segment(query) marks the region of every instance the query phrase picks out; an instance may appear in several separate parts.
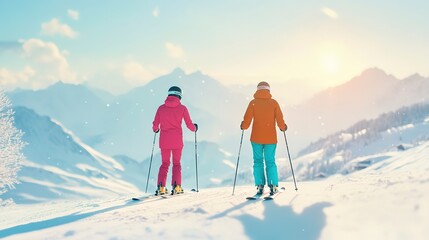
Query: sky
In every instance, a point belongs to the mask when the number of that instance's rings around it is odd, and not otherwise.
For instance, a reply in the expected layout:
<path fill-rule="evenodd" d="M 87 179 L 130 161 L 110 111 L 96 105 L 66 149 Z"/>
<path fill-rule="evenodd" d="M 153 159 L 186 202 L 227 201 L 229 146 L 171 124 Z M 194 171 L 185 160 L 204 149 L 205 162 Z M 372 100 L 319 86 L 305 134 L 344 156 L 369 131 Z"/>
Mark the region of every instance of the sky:
<path fill-rule="evenodd" d="M 0 88 L 12 90 L 18 87 L 28 89 L 41 89 L 60 80 L 69 83 L 83 83 L 119 94 L 146 83 L 155 78 L 169 73 L 179 66 L 188 73 L 201 71 L 225 84 L 256 84 L 260 81 L 295 85 L 311 89 L 320 89 L 341 84 L 358 75 L 367 68 L 378 67 L 400 79 L 416 73 L 429 77 L 429 29 L 426 25 L 429 21 L 429 2 L 422 0 L 411 1 L 391 0 L 368 1 L 320 0 L 295 1 L 283 0 L 262 1 L 258 0 L 230 0 L 200 1 L 196 0 L 166 1 L 117 0 L 94 1 L 16 0 L 12 1 L 0 0 Z"/>

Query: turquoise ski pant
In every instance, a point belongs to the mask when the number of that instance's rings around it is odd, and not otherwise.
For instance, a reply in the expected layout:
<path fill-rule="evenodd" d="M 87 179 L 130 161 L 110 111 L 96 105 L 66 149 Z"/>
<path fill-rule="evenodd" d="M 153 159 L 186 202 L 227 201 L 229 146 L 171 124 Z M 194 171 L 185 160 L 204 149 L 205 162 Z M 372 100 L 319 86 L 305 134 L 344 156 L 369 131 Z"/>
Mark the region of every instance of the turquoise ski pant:
<path fill-rule="evenodd" d="M 254 162 L 253 169 L 253 173 L 256 187 L 258 185 L 264 185 L 267 183 L 267 185 L 273 185 L 278 186 L 278 176 L 277 167 L 275 161 L 276 144 L 259 144 L 251 142 L 253 153 Z M 264 158 L 265 160 L 265 170 L 267 178 L 267 182 L 266 181 L 264 170 Z"/>

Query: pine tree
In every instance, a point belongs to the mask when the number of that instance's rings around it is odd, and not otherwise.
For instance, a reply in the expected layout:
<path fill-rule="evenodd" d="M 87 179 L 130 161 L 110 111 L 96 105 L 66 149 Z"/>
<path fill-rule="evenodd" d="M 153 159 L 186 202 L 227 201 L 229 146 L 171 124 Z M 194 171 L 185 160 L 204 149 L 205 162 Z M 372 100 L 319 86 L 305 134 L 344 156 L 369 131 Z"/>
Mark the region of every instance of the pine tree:
<path fill-rule="evenodd" d="M 13 188 L 14 184 L 18 183 L 17 174 L 19 170 L 24 159 L 24 155 L 22 153 L 22 149 L 25 144 L 22 140 L 23 132 L 15 128 L 13 124 L 14 122 L 12 106 L 10 101 L 4 93 L 4 92 L 0 90 L 0 194 L 4 193 L 9 189 Z"/>

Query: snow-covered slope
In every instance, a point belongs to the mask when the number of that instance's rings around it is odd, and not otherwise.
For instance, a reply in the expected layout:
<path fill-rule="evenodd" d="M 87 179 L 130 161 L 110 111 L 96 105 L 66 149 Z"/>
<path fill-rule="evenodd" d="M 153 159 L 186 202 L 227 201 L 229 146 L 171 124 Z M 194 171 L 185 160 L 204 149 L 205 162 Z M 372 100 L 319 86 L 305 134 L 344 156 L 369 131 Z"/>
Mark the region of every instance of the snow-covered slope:
<path fill-rule="evenodd" d="M 298 239 L 309 240 L 378 239 L 401 240 L 405 239 L 424 240 L 429 236 L 427 225 L 429 221 L 429 142 L 425 142 L 418 146 L 399 152 L 395 151 L 390 153 L 391 157 L 378 162 L 363 170 L 346 175 L 337 175 L 320 181 L 306 182 L 298 182 L 299 190 L 295 193 L 292 182 L 280 183 L 287 189 L 272 202 L 254 201 L 246 201 L 244 197 L 256 191 L 252 186 L 237 186 L 235 196 L 231 195 L 232 187 L 201 189 L 199 193 L 190 193 L 170 199 L 153 199 L 140 202 L 128 201 L 131 196 L 85 201 L 52 202 L 48 204 L 26 205 L 11 205 L 2 208 L 2 217 L 0 221 L 0 238 L 11 239 L 239 239 Z"/>
<path fill-rule="evenodd" d="M 364 168 L 378 161 L 389 157 L 388 151 L 403 151 L 410 147 L 418 145 L 421 141 L 425 141 L 429 139 L 429 104 L 417 104 L 412 106 L 402 108 L 396 111 L 380 115 L 378 118 L 370 120 L 364 120 L 357 123 L 348 129 L 338 132 L 311 144 L 301 152 L 301 156 L 294 160 L 297 176 L 301 179 L 312 179 L 338 173 L 347 173 Z"/>
<path fill-rule="evenodd" d="M 21 184 L 17 184 L 15 188 L 2 195 L 2 199 L 11 198 L 18 203 L 24 203 L 37 202 L 58 199 L 87 198 L 102 197 L 109 195 L 125 194 L 140 190 L 135 184 L 134 176 L 128 176 L 123 165 L 114 159 L 96 151 L 82 142 L 58 122 L 47 117 L 40 116 L 30 109 L 19 107 L 15 109 L 15 121 L 16 127 L 24 132 L 23 140 L 28 143 L 23 150 L 26 160 L 22 169 L 18 174 Z"/>

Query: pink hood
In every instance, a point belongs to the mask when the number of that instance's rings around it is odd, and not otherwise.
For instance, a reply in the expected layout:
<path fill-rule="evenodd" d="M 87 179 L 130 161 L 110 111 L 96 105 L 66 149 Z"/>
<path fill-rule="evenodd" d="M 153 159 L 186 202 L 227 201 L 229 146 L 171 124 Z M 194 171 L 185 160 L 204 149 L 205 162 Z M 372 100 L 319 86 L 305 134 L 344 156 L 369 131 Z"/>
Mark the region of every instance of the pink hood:
<path fill-rule="evenodd" d="M 176 106 L 181 105 L 180 99 L 174 96 L 168 96 L 165 101 L 165 106 L 170 107 L 178 107 Z"/>

